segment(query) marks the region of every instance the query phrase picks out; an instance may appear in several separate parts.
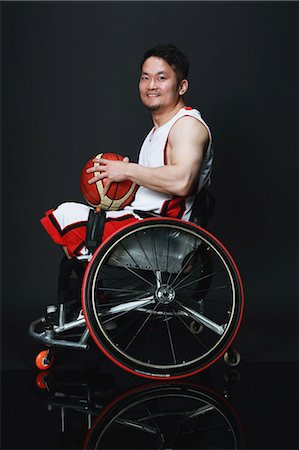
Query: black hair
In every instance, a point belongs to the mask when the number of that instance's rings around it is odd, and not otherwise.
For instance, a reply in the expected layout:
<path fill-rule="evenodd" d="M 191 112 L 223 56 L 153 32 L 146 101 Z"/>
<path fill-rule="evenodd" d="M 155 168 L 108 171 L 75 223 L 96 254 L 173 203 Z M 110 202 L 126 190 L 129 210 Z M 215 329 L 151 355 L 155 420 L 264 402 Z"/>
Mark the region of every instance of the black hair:
<path fill-rule="evenodd" d="M 167 44 L 160 44 L 148 50 L 144 54 L 143 59 L 141 63 L 141 69 L 146 59 L 152 56 L 159 57 L 163 59 L 172 67 L 175 72 L 177 76 L 178 83 L 183 80 L 187 78 L 189 70 L 189 63 L 188 59 L 174 44 L 169 43 Z"/>

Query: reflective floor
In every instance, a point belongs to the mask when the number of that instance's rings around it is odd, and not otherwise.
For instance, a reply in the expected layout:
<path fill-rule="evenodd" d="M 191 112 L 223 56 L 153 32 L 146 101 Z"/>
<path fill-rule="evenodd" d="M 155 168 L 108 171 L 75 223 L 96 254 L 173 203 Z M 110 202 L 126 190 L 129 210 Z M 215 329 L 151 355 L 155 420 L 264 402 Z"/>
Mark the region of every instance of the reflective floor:
<path fill-rule="evenodd" d="M 88 352 L 61 351 L 57 356 L 55 366 L 45 373 L 34 370 L 2 371 L 2 438 L 1 449 L 196 449 L 298 449 L 296 434 L 297 424 L 296 417 L 296 367 L 294 363 L 247 363 L 243 360 L 237 368 L 229 368 L 221 361 L 206 371 L 182 381 L 163 382 L 146 380 L 127 373 L 115 366 L 94 348 Z"/>

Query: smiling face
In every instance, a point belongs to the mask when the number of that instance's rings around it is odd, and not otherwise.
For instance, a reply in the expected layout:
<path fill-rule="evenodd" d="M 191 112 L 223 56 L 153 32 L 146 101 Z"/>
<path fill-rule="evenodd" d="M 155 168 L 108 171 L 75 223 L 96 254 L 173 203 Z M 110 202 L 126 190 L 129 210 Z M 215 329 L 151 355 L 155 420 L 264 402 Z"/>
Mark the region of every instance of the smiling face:
<path fill-rule="evenodd" d="M 183 105 L 182 95 L 186 92 L 188 85 L 187 80 L 183 80 L 179 83 L 175 72 L 173 69 L 163 58 L 151 56 L 143 63 L 139 84 L 139 89 L 141 101 L 149 110 L 153 112 L 157 111 L 162 112 L 166 112 L 171 110 L 181 103 Z"/>

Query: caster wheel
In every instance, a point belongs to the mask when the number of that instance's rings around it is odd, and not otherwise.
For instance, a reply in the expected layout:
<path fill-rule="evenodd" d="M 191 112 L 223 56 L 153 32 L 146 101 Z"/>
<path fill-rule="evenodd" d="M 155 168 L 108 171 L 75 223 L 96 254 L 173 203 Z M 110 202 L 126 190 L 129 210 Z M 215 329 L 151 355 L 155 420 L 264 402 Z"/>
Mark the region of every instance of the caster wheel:
<path fill-rule="evenodd" d="M 233 384 L 239 382 L 241 377 L 239 371 L 236 369 L 228 369 L 228 373 L 227 371 L 224 375 L 224 378 L 227 383 Z"/>
<path fill-rule="evenodd" d="M 38 369 L 42 370 L 46 370 L 49 369 L 52 365 L 54 361 L 54 356 L 52 355 L 50 355 L 50 350 L 42 350 L 37 356 L 35 360 L 35 363 Z"/>
<path fill-rule="evenodd" d="M 200 334 L 203 330 L 203 325 L 193 320 L 190 325 L 190 329 L 192 333 L 196 335 L 196 334 Z"/>
<path fill-rule="evenodd" d="M 240 363 L 241 357 L 240 353 L 238 351 L 234 350 L 230 350 L 224 354 L 224 362 L 231 367 L 235 367 L 236 366 Z"/>
<path fill-rule="evenodd" d="M 48 386 L 47 385 L 46 378 L 48 374 L 48 372 L 39 372 L 36 377 L 35 383 L 36 381 L 36 385 L 39 389 L 43 390 L 47 389 Z"/>

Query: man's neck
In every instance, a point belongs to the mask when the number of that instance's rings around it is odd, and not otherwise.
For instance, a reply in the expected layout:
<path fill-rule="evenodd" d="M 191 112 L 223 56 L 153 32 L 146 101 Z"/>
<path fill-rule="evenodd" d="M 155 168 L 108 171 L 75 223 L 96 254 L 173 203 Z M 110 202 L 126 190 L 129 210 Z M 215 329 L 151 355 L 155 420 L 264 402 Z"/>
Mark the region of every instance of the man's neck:
<path fill-rule="evenodd" d="M 185 106 L 184 102 L 182 101 L 181 101 L 174 106 L 174 107 L 169 110 L 161 112 L 159 110 L 155 111 L 152 112 L 152 118 L 154 125 L 155 129 L 159 128 L 160 127 L 166 123 L 174 117 L 181 108 Z"/>

